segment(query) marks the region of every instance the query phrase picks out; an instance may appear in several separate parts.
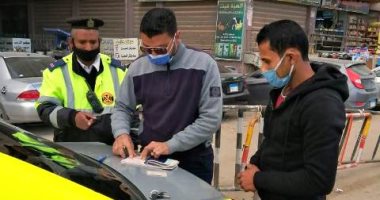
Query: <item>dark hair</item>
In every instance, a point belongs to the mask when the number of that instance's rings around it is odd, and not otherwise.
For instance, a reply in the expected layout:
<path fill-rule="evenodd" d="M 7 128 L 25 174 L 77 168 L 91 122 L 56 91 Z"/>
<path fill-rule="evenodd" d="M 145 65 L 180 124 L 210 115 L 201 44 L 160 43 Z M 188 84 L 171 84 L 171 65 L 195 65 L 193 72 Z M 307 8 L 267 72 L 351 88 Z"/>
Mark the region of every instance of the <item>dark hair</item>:
<path fill-rule="evenodd" d="M 176 19 L 174 12 L 172 10 L 165 8 L 154 8 L 150 10 L 143 16 L 140 26 L 140 33 L 144 33 L 145 34 L 150 38 L 154 36 L 159 35 L 164 33 L 168 33 L 169 36 L 173 37 L 177 30 L 177 26 Z"/>
<path fill-rule="evenodd" d="M 308 50 L 309 46 L 307 37 L 300 25 L 293 21 L 289 20 L 279 20 L 266 25 L 260 30 L 257 36 L 256 41 L 259 45 L 265 41 L 269 41 L 270 48 L 281 56 L 284 54 L 286 49 L 290 48 L 294 48 L 298 49 L 301 53 L 302 57 L 304 61 L 308 61 Z"/>

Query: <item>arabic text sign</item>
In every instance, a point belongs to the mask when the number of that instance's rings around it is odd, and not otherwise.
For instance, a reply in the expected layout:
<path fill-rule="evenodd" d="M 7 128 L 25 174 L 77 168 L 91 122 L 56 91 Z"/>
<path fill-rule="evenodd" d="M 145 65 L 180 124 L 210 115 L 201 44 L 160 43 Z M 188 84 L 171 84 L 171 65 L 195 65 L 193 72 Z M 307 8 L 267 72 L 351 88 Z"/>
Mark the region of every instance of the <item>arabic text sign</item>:
<path fill-rule="evenodd" d="M 114 45 L 114 56 L 112 56 L 116 59 L 123 60 L 135 60 L 139 55 L 139 48 L 138 39 L 136 38 L 125 38 L 123 39 L 114 39 L 113 43 Z"/>

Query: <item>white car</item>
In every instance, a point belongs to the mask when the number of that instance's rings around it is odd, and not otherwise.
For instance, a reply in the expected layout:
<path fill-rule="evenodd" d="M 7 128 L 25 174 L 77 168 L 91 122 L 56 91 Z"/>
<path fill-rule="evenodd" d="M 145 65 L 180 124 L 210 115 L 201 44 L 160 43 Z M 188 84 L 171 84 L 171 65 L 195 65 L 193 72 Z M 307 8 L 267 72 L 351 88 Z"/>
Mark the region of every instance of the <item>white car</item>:
<path fill-rule="evenodd" d="M 35 102 L 39 97 L 39 90 L 42 79 L 42 72 L 50 63 L 55 62 L 53 58 L 43 55 L 32 53 L 10 52 L 0 52 L 0 118 L 11 123 L 22 123 L 39 122 L 41 121 L 34 106 Z"/>

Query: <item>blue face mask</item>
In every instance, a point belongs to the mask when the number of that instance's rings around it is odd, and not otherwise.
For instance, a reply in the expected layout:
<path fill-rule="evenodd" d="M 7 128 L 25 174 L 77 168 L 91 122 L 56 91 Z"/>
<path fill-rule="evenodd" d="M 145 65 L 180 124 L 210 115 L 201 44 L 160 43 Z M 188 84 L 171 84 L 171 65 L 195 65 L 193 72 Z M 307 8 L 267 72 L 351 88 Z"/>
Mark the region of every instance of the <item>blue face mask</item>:
<path fill-rule="evenodd" d="M 148 56 L 151 63 L 157 65 L 165 65 L 170 62 L 171 58 L 171 55 L 168 53 L 161 55 L 155 55 L 149 54 Z"/>
<path fill-rule="evenodd" d="M 170 50 L 168 50 L 166 54 L 159 55 L 155 55 L 149 54 L 148 57 L 151 63 L 157 65 L 164 65 L 168 64 L 171 60 L 172 58 L 172 54 L 171 56 L 170 52 L 173 48 L 175 43 L 175 39 L 176 33 L 173 38 L 172 45 Z"/>
<path fill-rule="evenodd" d="M 290 81 L 292 73 L 294 68 L 294 64 L 293 64 L 289 73 L 289 74 L 282 78 L 278 77 L 276 71 L 282 63 L 282 62 L 285 57 L 285 54 L 280 60 L 278 64 L 272 69 L 265 72 L 263 72 L 263 76 L 266 78 L 270 85 L 271 85 L 276 88 L 281 88 L 288 84 L 289 80 Z"/>

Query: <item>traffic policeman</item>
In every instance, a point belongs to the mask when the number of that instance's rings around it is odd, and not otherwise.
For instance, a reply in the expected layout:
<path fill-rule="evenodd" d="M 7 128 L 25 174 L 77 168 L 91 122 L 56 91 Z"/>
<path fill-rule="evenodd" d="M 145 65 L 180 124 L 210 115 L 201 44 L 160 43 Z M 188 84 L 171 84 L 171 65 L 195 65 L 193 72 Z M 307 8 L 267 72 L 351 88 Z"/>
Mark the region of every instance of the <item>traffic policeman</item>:
<path fill-rule="evenodd" d="M 120 61 L 113 59 L 106 55 L 100 53 L 100 40 L 98 28 L 105 24 L 102 20 L 94 18 L 83 18 L 81 19 L 72 19 L 67 21 L 72 27 L 69 44 L 73 52 L 59 60 L 51 64 L 43 73 L 43 79 L 40 91 L 40 97 L 36 103 L 36 109 L 42 121 L 54 127 L 54 141 L 63 142 L 97 141 L 111 145 L 114 140 L 111 129 L 110 115 L 114 106 L 117 91 L 126 73 L 126 68 L 122 66 Z"/>

